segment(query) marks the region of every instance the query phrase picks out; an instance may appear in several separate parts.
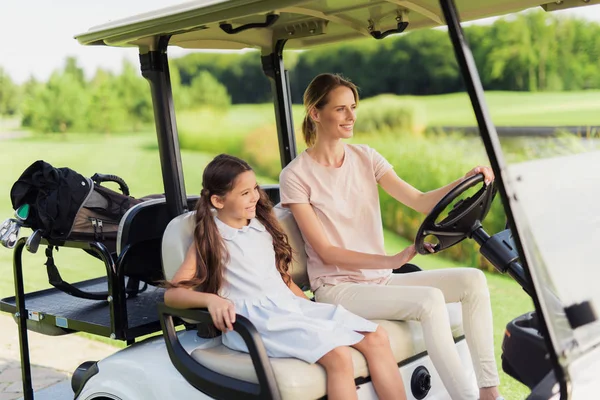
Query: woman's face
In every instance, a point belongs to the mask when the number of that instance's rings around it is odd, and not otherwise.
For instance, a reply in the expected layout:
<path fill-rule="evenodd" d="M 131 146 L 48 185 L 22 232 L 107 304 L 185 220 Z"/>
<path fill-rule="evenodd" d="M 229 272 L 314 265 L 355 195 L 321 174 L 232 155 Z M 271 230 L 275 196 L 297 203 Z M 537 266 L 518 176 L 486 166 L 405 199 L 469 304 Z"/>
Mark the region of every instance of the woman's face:
<path fill-rule="evenodd" d="M 316 123 L 318 131 L 317 133 L 318 137 L 324 137 L 332 139 L 349 138 L 353 136 L 353 129 L 356 116 L 356 103 L 353 92 L 350 88 L 343 86 L 339 86 L 330 92 L 327 98 L 326 105 L 319 109 L 314 109 L 311 113 L 312 119 Z"/>

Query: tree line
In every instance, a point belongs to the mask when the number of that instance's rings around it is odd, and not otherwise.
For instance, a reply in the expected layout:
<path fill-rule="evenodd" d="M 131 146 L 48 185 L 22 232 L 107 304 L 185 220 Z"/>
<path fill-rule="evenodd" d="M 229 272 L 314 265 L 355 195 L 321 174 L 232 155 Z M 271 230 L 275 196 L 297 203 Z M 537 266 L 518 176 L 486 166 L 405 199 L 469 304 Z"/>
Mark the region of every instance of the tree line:
<path fill-rule="evenodd" d="M 472 25 L 464 28 L 486 90 L 541 91 L 581 90 L 600 88 L 600 24 L 574 18 L 560 18 L 550 13 L 538 11 L 518 14 L 497 20 L 491 25 Z M 463 84 L 447 32 L 441 28 L 411 32 L 379 41 L 365 39 L 343 44 L 324 46 L 303 52 L 287 51 L 284 57 L 289 74 L 293 101 L 301 104 L 303 91 L 314 76 L 323 72 L 338 72 L 348 77 L 360 87 L 361 96 L 368 97 L 384 93 L 403 95 L 429 95 L 463 91 Z M 45 83 L 32 79 L 18 86 L 0 67 L 0 115 L 20 115 L 24 126 L 43 132 L 87 131 L 112 132 L 136 130 L 152 121 L 152 109 L 148 84 L 140 76 L 139 67 L 126 62 L 119 74 L 99 69 L 89 81 L 75 59 L 68 57 L 63 68 L 54 72 Z M 171 60 L 171 74 L 175 105 L 178 110 L 209 105 L 221 109 L 232 103 L 261 103 L 271 101 L 270 83 L 263 73 L 258 52 L 252 51 L 241 53 L 195 53 Z"/>
<path fill-rule="evenodd" d="M 472 50 L 485 89 L 513 91 L 555 91 L 600 88 L 600 24 L 575 18 L 563 18 L 540 10 L 511 16 L 497 20 L 492 25 L 472 25 L 465 28 L 465 34 Z M 324 46 L 300 53 L 288 52 L 284 57 L 289 72 L 292 95 L 294 103 L 301 103 L 303 91 L 314 76 L 323 72 L 338 72 L 353 80 L 360 87 L 362 96 L 368 97 L 384 93 L 403 95 L 430 95 L 456 92 L 464 89 L 461 76 L 447 32 L 441 29 L 428 29 L 390 37 L 382 41 L 366 39 L 338 45 Z M 262 72 L 257 53 L 233 54 L 195 53 L 173 60 L 184 85 L 188 84 L 199 71 L 208 71 L 227 87 L 233 103 L 253 103 L 270 101 L 270 85 Z"/>

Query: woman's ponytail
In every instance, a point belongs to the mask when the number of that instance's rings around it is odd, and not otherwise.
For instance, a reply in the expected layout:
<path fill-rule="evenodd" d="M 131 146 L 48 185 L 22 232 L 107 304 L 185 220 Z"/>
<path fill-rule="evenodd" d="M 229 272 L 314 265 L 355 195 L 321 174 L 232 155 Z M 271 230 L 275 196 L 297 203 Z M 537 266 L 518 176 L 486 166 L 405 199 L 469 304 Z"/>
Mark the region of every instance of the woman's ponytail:
<path fill-rule="evenodd" d="M 316 126 L 314 122 L 307 113 L 304 118 L 302 125 L 302 129 L 304 140 L 308 148 L 314 145 L 316 138 Z"/>

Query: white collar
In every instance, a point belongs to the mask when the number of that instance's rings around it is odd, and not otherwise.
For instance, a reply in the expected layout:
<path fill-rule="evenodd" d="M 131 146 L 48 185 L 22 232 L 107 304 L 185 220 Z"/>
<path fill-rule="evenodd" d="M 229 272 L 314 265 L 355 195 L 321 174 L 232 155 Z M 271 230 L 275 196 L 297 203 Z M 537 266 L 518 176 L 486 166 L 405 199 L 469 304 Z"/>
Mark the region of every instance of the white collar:
<path fill-rule="evenodd" d="M 258 219 L 254 218 L 251 219 L 248 225 L 241 228 L 240 229 L 232 227 L 228 225 L 215 216 L 214 219 L 218 229 L 222 237 L 226 240 L 232 240 L 236 237 L 239 232 L 245 233 L 251 228 L 263 233 L 266 229 L 265 227 Z"/>

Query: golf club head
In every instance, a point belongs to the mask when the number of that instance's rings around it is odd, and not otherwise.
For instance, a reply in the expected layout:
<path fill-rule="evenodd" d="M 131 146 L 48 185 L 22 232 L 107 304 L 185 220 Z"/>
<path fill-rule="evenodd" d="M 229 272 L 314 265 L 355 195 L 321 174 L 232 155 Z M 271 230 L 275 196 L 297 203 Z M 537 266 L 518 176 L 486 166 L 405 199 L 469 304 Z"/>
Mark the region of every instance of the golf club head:
<path fill-rule="evenodd" d="M 13 219 L 8 219 L 10 220 L 5 221 L 0 228 L 0 244 L 9 249 L 14 248 L 18 239 L 20 228 L 21 226 L 17 220 Z"/>
<path fill-rule="evenodd" d="M 25 246 L 27 250 L 31 253 L 35 254 L 36 253 L 38 249 L 43 235 L 41 230 L 35 230 L 29 237 L 26 242 Z"/>
<path fill-rule="evenodd" d="M 15 221 L 11 218 L 10 218 L 6 220 L 0 225 L 0 238 L 4 237 L 6 233 L 7 233 L 11 226 L 13 221 Z"/>
<path fill-rule="evenodd" d="M 26 221 L 29 215 L 29 211 L 30 207 L 29 204 L 23 204 L 23 205 L 16 209 L 14 214 L 14 218 L 18 220 L 20 223 L 20 225 L 25 225 L 25 221 Z"/>

